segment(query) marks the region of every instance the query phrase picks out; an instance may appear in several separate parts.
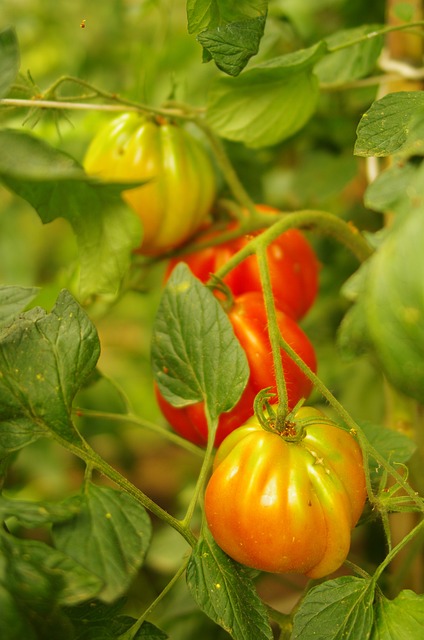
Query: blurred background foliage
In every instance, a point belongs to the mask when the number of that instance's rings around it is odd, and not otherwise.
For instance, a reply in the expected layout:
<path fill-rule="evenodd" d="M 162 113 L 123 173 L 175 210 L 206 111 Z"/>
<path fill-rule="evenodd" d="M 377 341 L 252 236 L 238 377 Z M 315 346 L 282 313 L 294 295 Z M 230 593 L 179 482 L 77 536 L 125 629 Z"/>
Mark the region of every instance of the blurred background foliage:
<path fill-rule="evenodd" d="M 220 72 L 211 64 L 201 64 L 201 46 L 187 32 L 184 0 L 101 0 L 62 2 L 55 0 L 1 0 L 1 27 L 15 26 L 21 49 L 21 80 L 12 93 L 16 98 L 42 94 L 61 76 L 75 76 L 99 88 L 155 107 L 171 97 L 198 107 L 205 104 L 209 80 Z M 226 143 L 226 148 L 247 190 L 256 202 L 265 202 L 288 211 L 304 208 L 326 209 L 366 230 L 375 231 L 383 224 L 380 215 L 364 209 L 362 199 L 366 182 L 364 160 L 353 157 L 355 130 L 361 115 L 376 97 L 376 86 L 337 91 L 322 91 L 316 116 L 297 135 L 278 146 L 251 151 L 236 143 Z M 89 311 L 98 330 L 102 347 L 99 368 L 106 378 L 83 391 L 77 400 L 80 406 L 110 412 L 125 412 L 127 399 L 140 419 L 164 424 L 153 399 L 150 366 L 150 332 L 159 297 L 164 265 L 148 270 L 138 291 L 129 291 L 111 307 L 95 307 Z M 322 264 L 319 299 L 302 324 L 317 349 L 320 377 L 357 420 L 382 422 L 384 397 L 379 373 L 368 360 L 342 361 L 336 346 L 337 329 L 348 304 L 340 292 L 341 286 L 357 267 L 355 259 L 330 239 L 309 235 Z M 37 302 L 49 309 L 61 287 L 72 287 L 77 271 L 77 247 L 69 225 L 61 219 L 44 226 L 29 205 L 0 187 L 0 283 L 41 286 Z M 79 425 L 96 450 L 154 499 L 176 512 L 184 505 L 199 468 L 200 459 L 136 424 L 94 417 L 79 420 Z M 271 0 L 265 34 L 258 56 L 249 65 L 310 45 L 334 31 L 367 23 L 384 23 L 385 2 L 381 0 Z M 42 440 L 20 452 L 8 482 L 17 495 L 53 498 L 78 489 L 83 471 L 74 460 Z M 81 161 L 93 133 L 109 115 L 95 111 L 31 113 L 1 109 L 0 126 L 33 128 L 35 134 Z M 148 556 L 149 576 L 142 584 L 147 602 L 162 574 L 171 570 L 176 545 L 173 534 L 166 530 L 159 537 Z M 60 95 L 65 99 L 81 90 L 70 82 L 61 86 Z"/>

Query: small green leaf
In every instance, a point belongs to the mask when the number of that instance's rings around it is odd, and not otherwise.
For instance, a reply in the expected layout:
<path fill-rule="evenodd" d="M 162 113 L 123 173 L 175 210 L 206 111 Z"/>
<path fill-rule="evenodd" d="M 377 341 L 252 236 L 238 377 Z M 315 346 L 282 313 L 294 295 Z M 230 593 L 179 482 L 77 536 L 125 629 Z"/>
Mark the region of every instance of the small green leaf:
<path fill-rule="evenodd" d="M 371 640 L 413 640 L 421 638 L 424 627 L 424 596 L 409 590 L 404 590 L 393 600 L 389 600 L 382 595 L 378 598 L 375 610 L 375 620 Z"/>
<path fill-rule="evenodd" d="M 202 401 L 206 402 L 211 417 L 216 418 L 221 413 L 229 410 L 236 404 L 247 382 L 249 373 L 247 360 L 244 352 L 234 335 L 231 323 L 216 298 L 209 289 L 193 276 L 186 264 L 180 262 L 172 273 L 164 290 L 153 329 L 152 352 L 152 364 L 154 374 L 162 395 L 174 406 L 183 406 Z"/>
<path fill-rule="evenodd" d="M 188 32 L 198 34 L 197 39 L 203 47 L 203 60 L 207 62 L 213 58 L 218 68 L 230 75 L 235 76 L 239 74 L 246 65 L 250 58 L 258 52 L 260 41 L 263 35 L 267 13 L 268 0 L 242 0 L 236 3 L 229 3 L 224 0 L 188 0 L 187 5 Z"/>
<path fill-rule="evenodd" d="M 409 22 L 409 21 L 413 20 L 414 14 L 414 5 L 409 2 L 399 2 L 394 4 L 391 10 L 396 17 L 405 22 Z"/>
<path fill-rule="evenodd" d="M 363 25 L 362 27 L 339 31 L 325 39 L 330 52 L 320 60 L 315 67 L 315 71 L 321 83 L 332 85 L 337 85 L 351 82 L 366 76 L 374 69 L 384 44 L 384 39 L 382 35 L 370 37 L 370 35 L 381 29 L 380 25 Z M 364 36 L 368 36 L 366 40 L 347 46 L 351 43 Z M 330 51 L 343 45 L 347 47 L 336 51 Z"/>
<path fill-rule="evenodd" d="M 294 617 L 292 640 L 345 640 L 346 638 L 366 640 L 370 637 L 373 619 L 373 612 L 374 588 L 369 581 L 351 576 L 346 576 L 327 581 L 313 588 L 307 593 Z"/>
<path fill-rule="evenodd" d="M 38 213 L 43 223 L 47 223 L 59 217 L 67 219 L 76 234 L 80 253 L 81 272 L 80 281 L 81 296 L 85 298 L 95 294 L 116 294 L 130 263 L 132 250 L 141 243 L 141 225 L 137 217 L 124 203 L 120 196 L 121 191 L 129 185 L 99 183 L 88 177 L 78 163 L 69 156 L 51 147 L 46 143 L 23 131 L 3 130 L 0 134 L 0 178 L 7 187 L 28 201 Z"/>
<path fill-rule="evenodd" d="M 206 530 L 193 552 L 187 568 L 187 581 L 188 587 L 194 599 L 202 610 L 214 621 L 229 633 L 234 640 L 271 640 L 273 636 L 265 608 L 255 590 L 254 585 L 244 568 L 233 561 L 216 545 L 210 533 Z"/>
<path fill-rule="evenodd" d="M 39 290 L 37 287 L 6 286 L 2 286 L 0 289 L 0 326 L 9 324 L 36 296 Z"/>
<path fill-rule="evenodd" d="M 382 157 L 397 153 L 405 143 L 408 137 L 411 120 L 424 106 L 424 93 L 419 91 L 401 92 L 391 93 L 374 102 L 368 110 L 362 117 L 357 128 L 357 138 L 354 151 L 356 155 L 367 157 L 371 156 Z"/>
<path fill-rule="evenodd" d="M 313 72 L 313 66 L 326 50 L 325 44 L 321 42 L 311 48 L 276 58 L 258 66 L 252 67 L 237 78 L 218 78 L 212 85 L 208 98 L 207 118 L 210 125 L 222 137 L 241 142 L 253 148 L 274 145 L 291 136 L 303 127 L 315 111 L 319 93 L 318 81 Z"/>
<path fill-rule="evenodd" d="M 416 165 L 408 162 L 403 162 L 399 164 L 394 164 L 381 172 L 373 182 L 368 186 L 365 193 L 364 202 L 366 207 L 383 213 L 388 211 L 395 212 L 400 212 L 406 208 L 410 208 L 411 202 L 409 194 L 413 193 L 418 196 L 416 185 L 418 168 Z"/>
<path fill-rule="evenodd" d="M 52 523 L 65 521 L 74 517 L 80 510 L 80 498 L 55 503 L 43 502 L 38 502 L 9 499 L 0 494 L 0 520 L 5 520 L 13 516 L 19 524 L 26 527 L 37 527 L 47 523 Z"/>
<path fill-rule="evenodd" d="M 10 27 L 0 32 L 0 97 L 4 97 L 9 91 L 19 71 L 20 63 L 20 57 L 19 46 L 15 30 Z"/>
<path fill-rule="evenodd" d="M 85 491 L 79 514 L 71 520 L 53 526 L 53 536 L 56 546 L 94 574 L 99 576 L 105 584 L 99 596 L 102 601 L 110 602 L 119 597 L 125 592 L 142 564 L 150 542 L 151 532 L 151 523 L 146 511 L 134 498 L 124 492 L 90 484 Z"/>
<path fill-rule="evenodd" d="M 29 436 L 32 427 L 37 434 L 43 431 L 45 436 L 53 433 L 64 440 L 80 445 L 80 437 L 73 425 L 70 416 L 73 398 L 85 380 L 95 367 L 99 354 L 99 342 L 96 330 L 83 310 L 67 291 L 62 291 L 51 313 L 47 315 L 44 310 L 37 308 L 23 314 L 11 325 L 0 332 L 0 435 L 3 446 L 15 447 Z M 7 434 L 11 434 L 14 427 L 19 431 L 12 444 L 7 442 Z"/>
<path fill-rule="evenodd" d="M 382 426 L 369 423 L 359 423 L 364 432 L 369 442 L 384 459 L 392 464 L 405 463 L 410 459 L 416 450 L 416 445 L 410 438 L 405 435 Z M 381 475 L 382 469 L 371 463 L 370 468 L 371 481 L 376 485 Z"/>

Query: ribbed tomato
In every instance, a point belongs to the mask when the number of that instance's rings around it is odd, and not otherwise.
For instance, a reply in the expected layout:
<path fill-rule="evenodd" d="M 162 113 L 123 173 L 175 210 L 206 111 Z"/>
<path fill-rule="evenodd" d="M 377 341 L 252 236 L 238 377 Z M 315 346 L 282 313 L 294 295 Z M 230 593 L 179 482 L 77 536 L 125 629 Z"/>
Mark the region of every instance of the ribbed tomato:
<path fill-rule="evenodd" d="M 312 247 L 302 233 L 296 229 L 290 229 L 282 234 L 267 247 L 267 255 L 274 298 L 277 306 L 297 320 L 301 319 L 310 308 L 315 300 L 318 289 L 319 263 Z M 256 232 L 218 245 L 209 247 L 171 260 L 167 273 L 170 273 L 178 261 L 183 260 L 187 263 L 194 275 L 204 283 L 236 253 L 245 246 L 252 238 L 261 232 Z M 225 277 L 224 281 L 230 288 L 235 296 L 251 291 L 261 291 L 259 269 L 256 256 L 252 255 L 246 258 Z M 276 210 L 265 205 L 257 205 L 258 211 L 276 214 Z M 238 222 L 228 224 L 227 230 L 237 228 Z M 219 236 L 218 231 L 210 234 L 211 239 Z M 202 236 L 202 242 L 208 237 Z"/>
<path fill-rule="evenodd" d="M 230 557 L 243 564 L 260 570 L 277 573 L 301 573 L 313 578 L 320 578 L 337 570 L 347 557 L 350 548 L 351 530 L 356 524 L 362 512 L 366 498 L 366 489 L 362 455 L 359 445 L 351 434 L 330 423 L 320 411 L 306 406 L 298 411 L 293 422 L 288 424 L 284 434 L 264 430 L 255 418 L 230 434 L 221 445 L 216 454 L 213 471 L 205 492 L 205 515 L 210 530 L 216 542 Z M 285 436 L 297 433 L 304 420 L 303 436 L 297 441 L 286 440 Z"/>
<path fill-rule="evenodd" d="M 84 161 L 84 166 L 88 174 L 107 180 L 120 181 L 134 181 L 152 179 L 149 183 L 123 192 L 123 197 L 142 220 L 144 234 L 140 252 L 151 254 L 159 254 L 178 246 L 187 240 L 207 221 L 216 191 L 215 174 L 209 157 L 200 142 L 182 127 L 167 120 L 142 116 L 135 113 L 126 113 L 115 119 L 98 132 L 89 146 Z"/>
<path fill-rule="evenodd" d="M 267 387 L 272 387 L 271 391 L 276 393 L 273 360 L 267 326 L 266 313 L 262 295 L 257 292 L 250 292 L 237 297 L 228 313 L 234 332 L 246 354 L 250 370 L 248 383 L 238 403 L 230 412 L 221 414 L 215 441 L 216 447 L 232 431 L 242 425 L 253 413 L 253 402 L 257 393 Z M 206 420 L 202 403 L 176 409 L 164 400 L 157 388 L 156 395 L 160 409 L 167 420 L 177 433 L 197 444 L 206 445 L 208 432 Z M 277 310 L 277 321 L 282 336 L 308 366 L 316 373 L 316 359 L 314 347 L 306 335 L 293 319 L 281 310 Z M 281 350 L 281 354 L 288 396 L 288 403 L 291 410 L 301 398 L 308 398 L 312 389 L 312 384 L 285 352 Z"/>

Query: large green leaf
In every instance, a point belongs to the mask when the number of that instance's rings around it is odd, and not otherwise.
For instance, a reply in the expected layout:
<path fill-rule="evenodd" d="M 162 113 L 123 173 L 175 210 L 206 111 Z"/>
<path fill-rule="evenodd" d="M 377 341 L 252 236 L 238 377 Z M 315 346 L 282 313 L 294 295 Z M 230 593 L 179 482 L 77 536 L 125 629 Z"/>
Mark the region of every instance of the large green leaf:
<path fill-rule="evenodd" d="M 124 492 L 105 487 L 99 487 L 91 484 L 86 488 L 79 513 L 71 520 L 53 526 L 53 535 L 56 546 L 61 550 L 102 579 L 104 586 L 99 596 L 104 602 L 111 602 L 125 593 L 143 562 L 151 538 L 151 522 L 145 510 L 134 498 Z"/>
<path fill-rule="evenodd" d="M 366 157 L 370 156 L 383 157 L 397 153 L 407 141 L 411 123 L 416 115 L 424 106 L 424 93 L 417 91 L 389 93 L 379 100 L 375 101 L 362 117 L 357 128 L 357 138 L 355 146 L 355 154 Z"/>
<path fill-rule="evenodd" d="M 375 609 L 375 620 L 373 632 L 370 640 L 417 640 L 422 637 L 424 626 L 424 596 L 409 590 L 403 590 L 394 600 L 389 600 L 382 595 L 379 596 Z"/>
<path fill-rule="evenodd" d="M 162 395 L 174 406 L 184 406 L 205 400 L 211 418 L 217 418 L 220 413 L 230 410 L 237 402 L 247 382 L 249 372 L 246 356 L 235 336 L 229 319 L 211 291 L 192 275 L 186 264 L 180 262 L 174 270 L 164 290 L 153 329 L 152 352 L 152 362 L 154 374 Z"/>
<path fill-rule="evenodd" d="M 120 197 L 120 192 L 129 185 L 99 183 L 88 177 L 78 163 L 69 156 L 55 149 L 39 139 L 23 131 L 3 130 L 0 134 L 0 178 L 7 187 L 28 201 L 35 209 L 45 224 L 60 216 L 67 219 L 75 232 L 79 247 L 81 268 L 80 285 L 82 298 L 101 293 L 115 294 L 129 266 L 132 250 L 141 243 L 141 226 L 137 217 L 124 203 Z"/>
<path fill-rule="evenodd" d="M 197 33 L 197 39 L 204 48 L 204 60 L 213 59 L 218 68 L 232 76 L 237 76 L 246 65 L 250 58 L 258 52 L 260 41 L 263 35 L 266 20 L 268 0 L 242 0 L 236 3 L 229 3 L 225 0 L 187 0 L 187 9 L 188 27 L 189 33 Z"/>
<path fill-rule="evenodd" d="M 10 323 L 35 297 L 38 291 L 38 287 L 26 287 L 14 286 L 4 286 L 0 287 L 0 326 Z"/>
<path fill-rule="evenodd" d="M 320 82 L 332 85 L 348 83 L 368 75 L 374 69 L 384 43 L 383 35 L 368 38 L 348 47 L 348 44 L 364 36 L 370 36 L 382 27 L 378 25 L 363 25 L 363 26 L 351 29 L 338 31 L 330 36 L 325 40 L 329 50 L 328 54 L 317 63 L 315 70 Z M 343 46 L 345 47 L 333 52 L 332 50 Z"/>
<path fill-rule="evenodd" d="M 273 637 L 265 609 L 255 590 L 253 583 L 247 574 L 245 569 L 230 559 L 215 543 L 210 533 L 206 530 L 193 551 L 187 570 L 187 582 L 190 592 L 201 609 L 213 620 L 227 631 L 234 640 L 271 640 Z"/>
<path fill-rule="evenodd" d="M 303 127 L 315 111 L 319 94 L 318 81 L 313 72 L 313 67 L 326 50 L 325 44 L 321 42 L 311 48 L 276 58 L 266 63 L 252 67 L 237 78 L 219 78 L 214 81 L 208 94 L 207 118 L 209 123 L 220 136 L 257 148 L 276 144 L 291 136 Z"/>
<path fill-rule="evenodd" d="M 374 588 L 369 581 L 351 576 L 345 576 L 336 579 L 327 581 L 315 587 L 308 591 L 294 617 L 292 640 L 335 640 L 356 639 L 366 640 L 370 637 L 373 619 L 373 612 Z"/>
<path fill-rule="evenodd" d="M 20 55 L 18 42 L 15 30 L 10 27 L 0 32 L 0 97 L 5 96 L 9 91 L 18 73 L 20 65 Z"/>
<path fill-rule="evenodd" d="M 97 332 L 85 312 L 65 289 L 59 296 L 51 313 L 47 314 L 44 310 L 37 308 L 23 314 L 12 324 L 0 331 L 0 445 L 16 447 L 34 434 L 54 435 L 68 442 L 80 445 L 81 438 L 71 422 L 71 409 L 74 396 L 96 365 L 100 350 Z"/>

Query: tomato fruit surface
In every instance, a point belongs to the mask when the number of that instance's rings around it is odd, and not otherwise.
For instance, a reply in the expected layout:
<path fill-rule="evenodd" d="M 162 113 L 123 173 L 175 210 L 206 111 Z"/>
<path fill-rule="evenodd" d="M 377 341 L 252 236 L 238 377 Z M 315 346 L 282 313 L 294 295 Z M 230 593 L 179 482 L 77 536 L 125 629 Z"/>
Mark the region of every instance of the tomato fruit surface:
<path fill-rule="evenodd" d="M 312 247 L 302 233 L 296 229 L 290 229 L 282 234 L 267 247 L 267 256 L 273 294 L 277 306 L 297 320 L 301 319 L 311 307 L 316 298 L 318 289 L 319 263 Z M 232 256 L 247 245 L 250 240 L 261 232 L 259 231 L 210 247 L 171 260 L 168 269 L 168 276 L 179 260 L 186 262 L 195 276 L 206 283 L 210 275 L 226 264 Z M 224 277 L 224 281 L 236 296 L 252 291 L 261 291 L 260 275 L 256 255 L 251 255 L 245 259 Z M 259 212 L 276 213 L 276 209 L 263 205 L 256 205 Z M 229 224 L 226 230 L 235 229 L 238 223 L 234 222 Z M 211 239 L 219 236 L 218 231 L 210 234 Z M 202 243 L 207 239 L 206 235 L 202 237 Z"/>
<path fill-rule="evenodd" d="M 267 387 L 271 387 L 271 392 L 276 392 L 273 360 L 267 326 L 267 319 L 262 294 L 254 291 L 237 297 L 227 313 L 235 334 L 246 354 L 250 370 L 248 383 L 239 401 L 231 411 L 221 414 L 214 445 L 218 446 L 226 436 L 253 415 L 253 402 L 258 392 Z M 196 444 L 205 445 L 207 441 L 208 430 L 202 402 L 182 408 L 175 408 L 164 399 L 156 387 L 156 395 L 160 409 L 167 420 L 176 432 Z M 313 346 L 306 335 L 293 319 L 282 311 L 277 309 L 277 321 L 282 336 L 314 373 L 317 367 L 315 351 Z M 282 359 L 287 390 L 289 409 L 293 408 L 301 398 L 307 398 L 312 390 L 312 383 L 285 352 L 281 350 Z"/>
<path fill-rule="evenodd" d="M 122 194 L 124 199 L 140 217 L 143 225 L 143 238 L 140 253 L 160 254 L 180 245 L 190 238 L 207 221 L 216 191 L 215 174 L 209 157 L 200 142 L 179 125 L 168 121 L 149 118 L 128 112 L 113 120 L 97 133 L 87 150 L 83 164 L 87 173 L 104 180 L 123 181 L 151 180 L 148 184 L 126 190 Z"/>
<path fill-rule="evenodd" d="M 298 441 L 286 441 L 278 432 L 264 430 L 255 417 L 230 434 L 217 450 L 212 474 L 205 491 L 205 513 L 208 526 L 216 542 L 230 557 L 243 564 L 256 569 L 276 573 L 301 573 L 313 578 L 320 578 L 333 572 L 341 566 L 349 552 L 352 529 L 356 524 L 363 510 L 366 498 L 366 488 L 361 449 L 351 434 L 327 422 L 321 411 L 305 406 L 296 413 L 294 424 L 295 430 L 305 418 L 304 437 Z"/>

